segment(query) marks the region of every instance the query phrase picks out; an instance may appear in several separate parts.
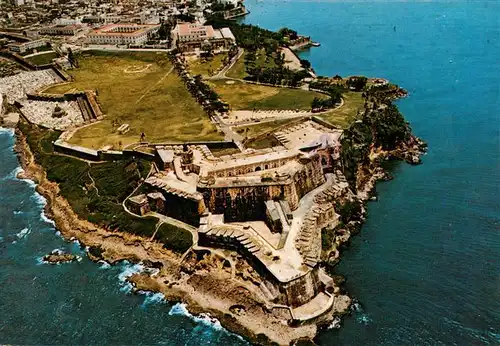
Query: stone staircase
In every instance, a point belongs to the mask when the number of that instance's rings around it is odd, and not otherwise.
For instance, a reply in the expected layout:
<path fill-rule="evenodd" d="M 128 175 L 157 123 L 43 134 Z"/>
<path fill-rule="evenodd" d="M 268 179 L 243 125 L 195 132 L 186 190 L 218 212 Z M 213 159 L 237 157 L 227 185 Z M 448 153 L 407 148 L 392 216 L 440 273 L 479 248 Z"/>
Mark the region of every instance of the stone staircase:
<path fill-rule="evenodd" d="M 226 244 L 232 245 L 237 248 L 244 250 L 250 254 L 255 255 L 262 249 L 262 246 L 250 232 L 243 228 L 231 226 L 221 225 L 217 225 L 207 230 L 199 230 L 199 233 L 208 238 L 211 238 L 211 240 L 221 244 L 221 245 Z"/>
<path fill-rule="evenodd" d="M 349 191 L 349 186 L 343 174 L 338 170 L 329 186 L 314 197 L 314 203 L 312 207 L 305 216 L 301 227 L 295 240 L 295 246 L 301 255 L 305 264 L 313 269 L 320 259 L 321 253 L 321 228 L 330 222 L 333 222 L 336 215 L 333 211 L 333 202 Z M 329 216 L 333 212 L 333 216 Z"/>

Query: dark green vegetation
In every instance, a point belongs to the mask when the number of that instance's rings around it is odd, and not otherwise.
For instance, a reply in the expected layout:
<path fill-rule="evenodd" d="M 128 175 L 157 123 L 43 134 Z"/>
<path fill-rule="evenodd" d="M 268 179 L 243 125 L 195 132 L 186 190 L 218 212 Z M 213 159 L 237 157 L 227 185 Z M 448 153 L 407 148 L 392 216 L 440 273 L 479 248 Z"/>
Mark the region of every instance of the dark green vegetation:
<path fill-rule="evenodd" d="M 309 77 L 309 73 L 305 70 L 293 71 L 284 66 L 285 62 L 284 54 L 277 48 L 274 51 L 274 46 L 264 46 L 264 48 L 260 50 L 256 49 L 248 49 L 245 58 L 246 73 L 249 74 L 243 79 L 264 83 L 276 85 L 299 86 L 301 82 L 304 78 Z M 262 52 L 261 51 L 265 52 L 264 64 L 257 59 L 257 54 Z"/>
<path fill-rule="evenodd" d="M 406 141 L 408 141 L 411 135 L 411 129 L 396 106 L 392 104 L 388 98 L 380 98 L 375 94 L 368 91 L 365 95 L 365 109 L 350 126 L 344 130 L 342 141 L 341 159 L 343 170 L 348 182 L 355 191 L 356 187 L 356 173 L 360 167 L 370 163 L 369 154 L 372 146 L 386 150 L 394 150 L 399 145 Z"/>
<path fill-rule="evenodd" d="M 123 200 L 138 184 L 140 179 L 146 175 L 149 170 L 150 162 L 130 159 L 121 161 L 98 163 L 90 163 L 66 156 L 57 155 L 53 151 L 52 141 L 56 140 L 61 133 L 54 131 L 50 131 L 20 122 L 19 127 L 26 136 L 29 145 L 37 163 L 46 170 L 48 179 L 59 184 L 60 193 L 70 204 L 73 210 L 81 217 L 113 230 L 119 230 L 143 236 L 151 236 L 155 229 L 156 219 L 152 218 L 148 219 L 135 218 L 125 212 L 121 204 Z"/>
<path fill-rule="evenodd" d="M 44 65 L 49 64 L 53 61 L 52 60 L 58 57 L 58 54 L 55 52 L 47 52 L 47 53 L 35 55 L 30 57 L 25 58 L 35 65 Z"/>
<path fill-rule="evenodd" d="M 335 209 L 336 213 L 340 215 L 340 219 L 342 223 L 347 224 L 349 221 L 358 219 L 362 212 L 361 205 L 359 201 L 355 200 L 354 201 L 348 200 L 340 202 L 335 203 Z"/>
<path fill-rule="evenodd" d="M 152 237 L 156 228 L 157 221 L 155 217 L 138 218 L 129 214 L 122 208 L 122 201 L 140 184 L 140 179 L 146 177 L 150 169 L 150 162 L 137 159 L 129 159 L 118 161 L 98 163 L 91 163 L 54 153 L 52 142 L 59 137 L 60 132 L 47 130 L 22 122 L 18 126 L 25 136 L 37 163 L 45 169 L 49 180 L 58 183 L 61 195 L 68 201 L 74 211 L 81 217 L 111 230 L 127 232 L 146 237 Z M 192 238 L 190 232 L 168 225 L 162 225 L 159 229 L 155 239 L 164 242 L 165 246 L 175 251 L 181 251 L 192 244 Z"/>
<path fill-rule="evenodd" d="M 277 85 L 298 86 L 301 80 L 309 76 L 307 70 L 293 71 L 284 66 L 284 57 L 279 48 L 285 46 L 291 41 L 298 37 L 297 32 L 287 28 L 275 32 L 252 25 L 238 23 L 234 21 L 224 19 L 221 15 L 216 14 L 209 17 L 207 24 L 214 26 L 214 28 L 229 27 L 235 36 L 238 45 L 246 50 L 245 61 L 245 70 L 246 74 L 245 79 L 259 82 Z M 309 61 L 303 61 L 302 66 L 310 66 Z M 264 56 L 263 62 L 260 57 Z"/>
<path fill-rule="evenodd" d="M 184 229 L 173 226 L 169 224 L 165 223 L 161 224 L 156 233 L 154 239 L 159 241 L 164 244 L 164 247 L 180 253 L 184 253 L 186 251 L 192 246 L 193 242 L 192 234 L 188 231 Z"/>
<path fill-rule="evenodd" d="M 323 111 L 327 109 L 332 108 L 341 101 L 343 93 L 347 91 L 344 87 L 338 84 L 333 83 L 332 79 L 320 79 L 309 84 L 309 89 L 316 90 L 321 90 L 329 94 L 330 97 L 327 99 L 316 98 L 312 101 L 311 106 L 312 111 Z"/>
<path fill-rule="evenodd" d="M 360 76 L 352 76 L 354 77 L 350 77 L 346 82 L 347 87 L 351 90 L 356 91 L 362 91 L 365 87 L 367 83 L 367 78 L 363 76 L 359 77 Z"/>

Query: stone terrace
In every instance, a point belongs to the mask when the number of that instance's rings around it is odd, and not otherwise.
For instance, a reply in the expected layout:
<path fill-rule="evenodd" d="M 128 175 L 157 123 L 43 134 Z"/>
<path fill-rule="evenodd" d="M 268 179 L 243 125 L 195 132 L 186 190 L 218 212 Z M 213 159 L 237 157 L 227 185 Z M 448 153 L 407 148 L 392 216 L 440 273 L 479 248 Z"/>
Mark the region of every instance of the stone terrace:
<path fill-rule="evenodd" d="M 305 147 L 309 147 L 322 144 L 334 145 L 338 142 L 342 131 L 330 129 L 311 120 L 309 120 L 296 125 L 277 132 L 275 133 L 275 137 L 288 149 L 299 149 Z"/>

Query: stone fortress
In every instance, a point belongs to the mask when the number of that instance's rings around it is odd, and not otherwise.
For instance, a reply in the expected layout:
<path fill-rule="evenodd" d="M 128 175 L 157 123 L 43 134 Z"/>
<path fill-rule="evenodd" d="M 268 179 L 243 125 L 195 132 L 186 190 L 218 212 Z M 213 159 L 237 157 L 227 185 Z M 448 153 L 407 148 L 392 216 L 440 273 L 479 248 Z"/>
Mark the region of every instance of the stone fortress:
<path fill-rule="evenodd" d="M 217 157 L 204 145 L 157 146 L 155 156 L 155 172 L 147 178 L 141 188 L 126 201 L 127 208 L 136 215 L 159 214 L 181 221 L 195 227 L 195 247 L 232 249 L 243 255 L 264 280 L 259 288 L 272 305 L 285 310 L 290 321 L 300 323 L 320 320 L 322 315 L 340 305 L 346 304 L 347 297 L 333 294 L 334 288 L 333 281 L 318 265 L 321 254 L 321 229 L 325 227 L 336 227 L 339 218 L 334 209 L 334 201 L 351 193 L 344 177 L 336 168 L 339 156 L 341 131 L 318 121 L 314 118 L 305 118 L 290 127 L 278 131 L 273 134 L 280 142 L 280 146 L 260 150 L 250 149 L 237 154 Z"/>
<path fill-rule="evenodd" d="M 259 279 L 248 283 L 256 286 L 270 309 L 294 324 L 319 322 L 333 311 L 345 311 L 350 303 L 349 297 L 339 294 L 339 289 L 319 265 L 321 258 L 321 230 L 326 227 L 335 227 L 340 221 L 333 204 L 353 196 L 346 181 L 338 169 L 342 131 L 314 117 L 302 117 L 301 119 L 279 128 L 272 133 L 280 145 L 264 149 L 243 148 L 240 153 L 216 157 L 205 143 L 187 143 L 173 145 L 145 144 L 154 154 L 143 152 L 143 156 L 154 162 L 152 171 L 140 186 L 122 203 L 127 211 L 138 216 L 156 216 L 163 222 L 189 230 L 193 235 L 193 250 L 233 250 L 245 258 Z M 105 149 L 93 150 L 69 144 L 65 140 L 75 127 L 95 121 L 103 116 L 95 95 L 90 91 L 53 95 L 41 92 L 47 86 L 64 80 L 53 69 L 21 73 L 12 77 L 4 78 L 0 90 L 4 103 L 16 103 L 21 115 L 30 122 L 49 128 L 66 130 L 54 144 L 54 151 L 92 161 L 113 160 L 140 153 L 135 150 L 116 151 Z M 236 144 L 225 141 L 218 144 Z"/>

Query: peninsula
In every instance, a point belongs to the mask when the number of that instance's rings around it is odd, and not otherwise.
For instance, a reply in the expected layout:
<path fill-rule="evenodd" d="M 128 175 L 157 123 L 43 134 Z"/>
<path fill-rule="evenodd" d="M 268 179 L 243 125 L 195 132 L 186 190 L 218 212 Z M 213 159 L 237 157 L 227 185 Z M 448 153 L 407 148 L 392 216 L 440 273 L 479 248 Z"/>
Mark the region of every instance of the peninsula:
<path fill-rule="evenodd" d="M 243 7 L 218 4 L 213 12 L 204 7 L 202 18 L 190 18 L 190 11 L 155 24 L 117 23 L 87 27 L 84 41 L 46 41 L 58 58 L 40 65 L 9 49 L 1 50 L 1 57 L 23 72 L 7 73 L 0 80 L 0 114 L 5 122 L 16 123 L 17 151 L 24 171 L 19 176 L 37 182 L 37 191 L 47 199 L 46 212 L 66 239 L 78 239 L 92 260 L 113 263 L 125 260 L 154 268 L 128 277 L 135 290 L 161 292 L 167 300 L 185 302 L 192 313 L 208 313 L 219 320 L 223 326 L 254 343 L 287 345 L 302 340 L 312 340 L 320 327 L 328 325 L 350 311 L 351 300 L 334 268 L 351 235 L 358 231 L 366 215 L 365 202 L 372 198 L 376 181 L 390 178 L 381 166 L 385 160 L 396 159 L 418 164 L 426 145 L 414 135 L 393 101 L 408 93 L 383 78 L 317 76 L 309 62 L 298 57 L 293 50 L 313 41 L 288 28 L 274 32 L 230 20 L 246 11 Z M 69 254 L 51 253 L 54 262 L 74 260 Z M 11 31 L 2 35 L 13 42 L 20 38 Z M 14 46 L 27 45 L 35 39 L 27 39 Z"/>

